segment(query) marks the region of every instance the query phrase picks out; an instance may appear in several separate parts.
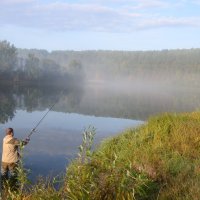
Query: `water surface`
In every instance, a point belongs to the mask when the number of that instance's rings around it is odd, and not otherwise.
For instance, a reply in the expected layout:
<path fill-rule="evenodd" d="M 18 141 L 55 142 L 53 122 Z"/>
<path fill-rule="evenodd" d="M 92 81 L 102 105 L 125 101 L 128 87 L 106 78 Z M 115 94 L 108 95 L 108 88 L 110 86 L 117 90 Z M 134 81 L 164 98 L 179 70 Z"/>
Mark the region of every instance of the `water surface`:
<path fill-rule="evenodd" d="M 13 127 L 15 131 L 15 136 L 21 139 L 25 138 L 33 128 L 53 104 L 57 103 L 40 125 L 37 130 L 32 136 L 29 144 L 25 149 L 25 166 L 31 170 L 31 180 L 40 174 L 45 176 L 50 174 L 54 175 L 61 172 L 64 172 L 66 167 L 71 160 L 76 157 L 78 151 L 78 147 L 81 143 L 82 137 L 82 132 L 90 125 L 96 127 L 95 147 L 105 138 L 117 135 L 125 129 L 135 127 L 145 122 L 150 116 L 165 112 L 185 112 L 198 110 L 200 106 L 200 90 L 193 88 L 168 88 L 145 86 L 147 87 L 134 87 L 124 88 L 105 86 L 106 85 L 90 85 L 83 87 L 78 86 L 73 88 L 63 87 L 37 87 L 31 86 L 17 87 L 0 87 L 0 141 L 4 136 L 6 127 Z M 2 144 L 0 144 L 0 149 L 2 149 Z"/>

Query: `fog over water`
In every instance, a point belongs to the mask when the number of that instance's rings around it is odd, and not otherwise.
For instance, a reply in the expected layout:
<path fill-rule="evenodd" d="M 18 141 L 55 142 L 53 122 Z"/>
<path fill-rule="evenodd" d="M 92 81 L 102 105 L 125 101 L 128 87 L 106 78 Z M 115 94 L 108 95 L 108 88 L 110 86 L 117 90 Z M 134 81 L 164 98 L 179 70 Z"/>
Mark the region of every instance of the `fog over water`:
<path fill-rule="evenodd" d="M 154 115 L 167 112 L 188 112 L 198 110 L 200 106 L 200 91 L 194 87 L 177 86 L 172 84 L 157 83 L 153 82 L 126 81 L 114 83 L 114 82 L 91 80 L 84 85 L 78 86 L 72 88 L 66 87 L 47 87 L 29 86 L 1 87 L 0 94 L 0 121 L 1 141 L 4 136 L 5 128 L 10 127 L 14 128 L 16 136 L 21 139 L 25 138 L 30 131 L 44 115 L 52 105 L 56 102 L 56 104 L 32 136 L 30 143 L 25 149 L 25 166 L 32 171 L 30 177 L 33 181 L 40 174 L 45 176 L 49 174 L 54 175 L 64 171 L 69 162 L 76 157 L 78 151 L 78 147 L 81 143 L 82 132 L 90 125 L 96 128 L 95 147 L 104 139 L 118 134 L 124 130 L 130 128 L 143 124 L 148 118 Z"/>

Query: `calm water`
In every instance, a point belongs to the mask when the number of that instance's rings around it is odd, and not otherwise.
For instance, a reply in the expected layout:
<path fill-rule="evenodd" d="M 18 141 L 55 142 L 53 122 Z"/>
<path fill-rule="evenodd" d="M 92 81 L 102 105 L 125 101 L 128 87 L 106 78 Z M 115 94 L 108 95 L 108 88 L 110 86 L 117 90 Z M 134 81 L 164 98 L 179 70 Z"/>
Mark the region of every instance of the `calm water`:
<path fill-rule="evenodd" d="M 9 127 L 13 127 L 15 131 L 15 136 L 21 139 L 25 138 L 31 130 L 43 116 L 47 112 L 48 108 L 56 102 L 55 107 L 49 113 L 33 135 L 29 144 L 25 149 L 25 167 L 31 170 L 31 180 L 40 174 L 45 176 L 50 174 L 54 175 L 60 172 L 64 172 L 67 165 L 77 154 L 78 147 L 81 143 L 82 132 L 90 125 L 94 126 L 96 130 L 95 144 L 97 145 L 103 139 L 117 134 L 127 128 L 138 126 L 144 122 L 149 116 L 165 112 L 180 112 L 193 111 L 199 109 L 200 105 L 199 99 L 200 95 L 199 90 L 182 88 L 177 89 L 167 88 L 138 87 L 126 89 L 115 87 L 104 87 L 100 85 L 93 86 L 70 88 L 60 88 L 14 87 L 0 87 L 0 141 L 4 136 L 5 128 Z M 2 149 L 2 144 L 0 144 L 0 149 Z"/>

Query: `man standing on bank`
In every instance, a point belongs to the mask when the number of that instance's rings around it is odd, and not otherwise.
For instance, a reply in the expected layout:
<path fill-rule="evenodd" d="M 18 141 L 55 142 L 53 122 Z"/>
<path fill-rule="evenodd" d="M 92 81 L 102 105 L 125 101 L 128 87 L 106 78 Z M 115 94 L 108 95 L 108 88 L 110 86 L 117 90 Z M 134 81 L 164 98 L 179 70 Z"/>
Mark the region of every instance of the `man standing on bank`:
<path fill-rule="evenodd" d="M 17 182 L 17 170 L 18 162 L 20 158 L 20 153 L 19 155 L 18 149 L 20 145 L 24 145 L 28 144 L 29 140 L 27 138 L 25 141 L 21 141 L 16 138 L 14 138 L 14 132 L 12 128 L 7 128 L 6 131 L 6 135 L 3 140 L 2 160 L 1 167 L 1 180 L 2 188 L 4 188 L 8 181 L 8 183 L 12 185 L 9 185 L 15 187 Z"/>

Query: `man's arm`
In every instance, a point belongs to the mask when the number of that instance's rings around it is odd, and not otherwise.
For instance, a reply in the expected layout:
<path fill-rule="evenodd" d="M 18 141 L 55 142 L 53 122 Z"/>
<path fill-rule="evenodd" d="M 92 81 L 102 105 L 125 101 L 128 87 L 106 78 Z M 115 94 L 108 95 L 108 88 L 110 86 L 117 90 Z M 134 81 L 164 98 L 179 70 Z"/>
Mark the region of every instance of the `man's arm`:
<path fill-rule="evenodd" d="M 22 143 L 23 146 L 28 144 L 29 140 L 27 139 L 23 141 L 16 139 L 18 138 L 15 138 L 11 139 L 8 143 L 8 144 L 12 144 L 18 146 L 20 146 Z"/>
<path fill-rule="evenodd" d="M 9 144 L 18 145 L 16 146 L 20 145 L 20 140 L 17 139 L 17 138 L 13 138 L 8 142 L 6 143 Z"/>

